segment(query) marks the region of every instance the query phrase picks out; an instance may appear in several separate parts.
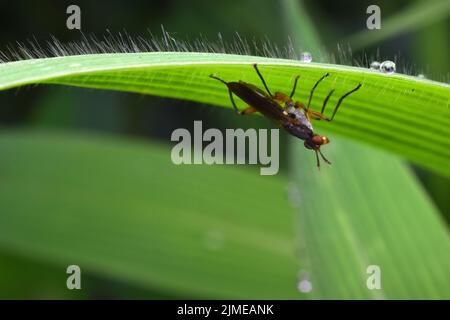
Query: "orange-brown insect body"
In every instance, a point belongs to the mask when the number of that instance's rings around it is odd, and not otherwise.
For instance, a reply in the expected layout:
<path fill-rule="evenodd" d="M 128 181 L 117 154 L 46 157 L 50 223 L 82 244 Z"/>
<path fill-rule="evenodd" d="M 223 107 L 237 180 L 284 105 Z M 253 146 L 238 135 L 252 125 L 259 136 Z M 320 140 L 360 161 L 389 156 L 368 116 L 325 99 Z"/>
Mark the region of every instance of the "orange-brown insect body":
<path fill-rule="evenodd" d="M 278 91 L 275 95 L 272 95 L 256 64 L 253 65 L 265 88 L 267 93 L 254 85 L 242 81 L 236 82 L 227 82 L 211 74 L 210 77 L 222 82 L 227 86 L 232 104 L 237 113 L 241 115 L 249 114 L 257 111 L 276 122 L 292 135 L 304 140 L 304 146 L 316 152 L 317 165 L 320 169 L 319 153 L 325 162 L 331 164 L 320 151 L 321 146 L 329 143 L 329 138 L 314 133 L 310 122 L 310 118 L 321 120 L 332 121 L 343 99 L 360 88 L 361 83 L 354 89 L 342 96 L 339 100 L 330 119 L 324 116 L 323 113 L 327 102 L 334 90 L 329 93 L 324 102 L 321 112 L 311 111 L 309 107 L 314 90 L 323 79 L 329 75 L 328 73 L 318 80 L 311 91 L 307 107 L 303 104 L 292 100 L 296 87 L 299 76 L 296 77 L 294 86 L 290 96 L 288 96 Z M 249 105 L 249 107 L 241 111 L 238 109 L 233 97 L 233 93 Z M 284 109 L 281 103 L 284 103 Z"/>

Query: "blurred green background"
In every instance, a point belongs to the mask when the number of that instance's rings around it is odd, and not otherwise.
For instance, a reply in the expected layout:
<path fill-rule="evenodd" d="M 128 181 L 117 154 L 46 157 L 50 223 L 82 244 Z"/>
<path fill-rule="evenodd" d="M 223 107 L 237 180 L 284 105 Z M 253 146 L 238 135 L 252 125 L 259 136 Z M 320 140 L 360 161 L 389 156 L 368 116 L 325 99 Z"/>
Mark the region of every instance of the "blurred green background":
<path fill-rule="evenodd" d="M 309 298 L 296 288 L 305 268 L 301 258 L 309 243 L 298 245 L 303 232 L 298 220 L 296 206 L 289 202 L 289 182 L 291 178 L 287 156 L 294 148 L 282 134 L 281 173 L 278 177 L 260 177 L 256 167 L 173 166 L 170 162 L 170 135 L 175 128 L 192 128 L 193 120 L 203 120 L 204 126 L 216 128 L 262 128 L 273 127 L 269 121 L 260 117 L 239 118 L 229 110 L 183 101 L 118 92 L 46 85 L 0 92 L 0 182 L 1 220 L 16 228 L 0 227 L 0 298 L 274 298 Z M 233 41 L 236 32 L 247 38 L 267 39 L 283 47 L 291 36 L 300 49 L 319 44 L 322 50 L 344 61 L 349 50 L 338 51 L 338 44 L 346 49 L 349 42 L 356 60 L 366 63 L 374 58 L 396 60 L 398 70 L 425 74 L 428 78 L 448 82 L 449 30 L 448 9 L 438 16 L 422 17 L 423 5 L 432 6 L 441 1 L 293 1 L 289 0 L 151 1 L 40 1 L 38 6 L 30 1 L 19 0 L 2 4 L 0 15 L 0 50 L 7 50 L 8 45 L 34 38 L 45 43 L 52 34 L 62 42 L 81 39 L 81 32 L 66 30 L 67 5 L 77 4 L 82 8 L 82 33 L 101 35 L 126 31 L 130 36 L 146 34 L 146 30 L 159 35 L 162 24 L 176 39 L 197 38 L 200 34 L 215 41 L 220 31 L 225 41 Z M 420 188 L 447 227 L 450 220 L 449 180 L 419 168 L 413 167 Z M 383 25 L 388 27 L 379 39 L 375 39 L 381 31 L 364 32 L 367 17 L 366 8 L 372 4 L 380 5 Z M 81 265 L 83 290 L 67 291 L 65 268 L 71 264 Z M 401 290 L 391 297 L 410 298 L 433 297 L 431 284 L 425 296 L 420 287 Z M 331 292 L 314 298 L 371 298 L 363 293 Z M 449 298 L 450 283 L 440 286 L 442 296 Z M 425 273 L 446 272 L 428 265 L 424 266 Z M 351 283 L 351 272 L 334 276 Z M 364 190 L 372 181 L 356 183 L 356 188 Z"/>

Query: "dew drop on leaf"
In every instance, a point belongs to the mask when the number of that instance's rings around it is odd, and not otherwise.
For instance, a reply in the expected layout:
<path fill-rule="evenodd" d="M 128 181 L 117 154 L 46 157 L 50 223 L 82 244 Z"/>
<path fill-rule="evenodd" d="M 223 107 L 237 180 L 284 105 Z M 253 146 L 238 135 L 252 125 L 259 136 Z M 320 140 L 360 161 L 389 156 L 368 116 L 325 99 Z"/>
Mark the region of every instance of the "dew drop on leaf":
<path fill-rule="evenodd" d="M 309 52 L 302 52 L 300 58 L 300 59 L 302 62 L 306 62 L 308 63 L 312 61 L 312 54 Z"/>
<path fill-rule="evenodd" d="M 308 293 L 312 291 L 312 284 L 309 280 L 305 279 L 304 279 L 298 282 L 298 290 L 303 293 Z"/>
<path fill-rule="evenodd" d="M 300 270 L 299 275 L 299 279 L 297 283 L 297 288 L 299 292 L 304 293 L 308 293 L 312 291 L 313 287 L 312 283 L 309 279 L 309 274 L 303 270 Z"/>
<path fill-rule="evenodd" d="M 375 70 L 380 70 L 380 67 L 381 63 L 377 61 L 373 61 L 370 65 L 370 69 Z"/>
<path fill-rule="evenodd" d="M 382 62 L 380 66 L 380 70 L 384 73 L 388 74 L 392 74 L 396 71 L 396 67 L 394 62 L 388 60 L 383 62 Z"/>

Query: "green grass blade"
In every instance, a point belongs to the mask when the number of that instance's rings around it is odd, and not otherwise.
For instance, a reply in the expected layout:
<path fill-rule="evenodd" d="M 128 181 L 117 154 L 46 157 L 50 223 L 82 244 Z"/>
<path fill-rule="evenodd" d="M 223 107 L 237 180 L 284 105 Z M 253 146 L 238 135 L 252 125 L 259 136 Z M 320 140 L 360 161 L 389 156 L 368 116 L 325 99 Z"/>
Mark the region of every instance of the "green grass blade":
<path fill-rule="evenodd" d="M 26 256 L 35 260 L 54 263 L 64 275 L 67 265 L 77 264 L 84 270 L 118 279 L 137 286 L 170 293 L 175 296 L 194 298 L 299 298 L 296 288 L 297 266 L 292 225 L 293 213 L 286 200 L 284 179 L 277 177 L 263 177 L 256 173 L 222 166 L 175 166 L 170 160 L 170 148 L 125 140 L 116 140 L 90 135 L 85 136 L 56 133 L 2 131 L 0 137 L 0 169 L 2 182 L 0 186 L 0 250 Z"/>
<path fill-rule="evenodd" d="M 315 163 L 314 157 L 295 139 L 291 138 L 290 158 L 291 202 L 298 210 L 301 244 L 302 280 L 312 282 L 312 291 L 304 295 L 309 298 L 360 299 L 424 299 L 449 298 L 450 292 L 448 285 L 450 278 L 450 239 L 445 224 L 408 167 L 397 158 L 379 151 L 341 139 L 325 150 L 334 165 L 330 168 L 323 163 L 321 171 L 311 170 Z M 369 290 L 367 268 L 373 264 L 381 268 L 381 290 Z M 290 18 L 301 22 L 300 16 Z"/>
<path fill-rule="evenodd" d="M 219 54 L 185 53 L 137 53 L 133 54 L 113 54 L 76 56 L 14 62 L 0 65 L 0 90 L 34 83 L 50 83 L 129 91 L 195 101 L 230 107 L 227 91 L 222 84 L 209 78 L 209 74 L 214 73 L 226 80 L 243 80 L 259 85 L 259 80 L 250 64 L 258 61 L 272 91 L 290 92 L 294 77 L 301 74 L 297 99 L 305 101 L 315 81 L 326 72 L 332 73 L 330 77 L 319 86 L 312 102 L 313 108 L 320 109 L 323 100 L 332 88 L 337 90 L 329 102 L 333 107 L 341 95 L 353 88 L 360 82 L 363 86 L 361 90 L 346 99 L 334 123 L 319 123 L 317 126 L 397 153 L 413 162 L 434 170 L 443 175 L 450 176 L 450 141 L 449 137 L 450 117 L 450 86 L 440 83 L 399 74 L 387 75 L 360 68 L 313 63 L 307 64 L 297 61 L 257 57 Z"/>
<path fill-rule="evenodd" d="M 446 225 L 409 168 L 393 156 L 341 138 L 338 143 L 328 146 L 326 156 L 334 162 L 331 167 L 323 165 L 321 171 L 313 170 L 315 158 L 296 141 L 292 141 L 293 152 L 291 160 L 292 189 L 291 198 L 299 213 L 300 233 L 302 240 L 301 264 L 305 274 L 313 284 L 313 291 L 304 297 L 319 299 L 450 299 L 450 239 Z M 365 284 L 369 276 L 366 272 L 368 265 L 378 265 L 381 269 L 381 290 L 369 290 Z"/>

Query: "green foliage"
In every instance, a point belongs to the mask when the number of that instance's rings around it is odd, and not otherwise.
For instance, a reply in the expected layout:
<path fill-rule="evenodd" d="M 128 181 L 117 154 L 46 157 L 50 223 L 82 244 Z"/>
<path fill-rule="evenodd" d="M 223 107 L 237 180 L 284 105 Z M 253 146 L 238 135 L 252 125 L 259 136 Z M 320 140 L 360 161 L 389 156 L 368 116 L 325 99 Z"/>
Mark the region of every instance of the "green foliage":
<path fill-rule="evenodd" d="M 444 222 L 408 167 L 397 158 L 371 148 L 341 138 L 327 149 L 327 155 L 333 162 L 333 166 L 322 168 L 320 172 L 310 169 L 315 165 L 310 153 L 294 140 L 291 144 L 291 176 L 292 200 L 298 210 L 302 250 L 300 262 L 315 288 L 307 297 L 324 299 L 449 299 L 450 268 L 450 239 Z M 368 290 L 366 284 L 368 265 L 376 265 L 381 268 L 382 290 Z"/>
<path fill-rule="evenodd" d="M 185 166 L 171 165 L 169 148 L 152 144 L 87 135 L 72 135 L 29 131 L 3 131 L 0 137 L 0 213 L 0 247 L 2 251 L 48 263 L 53 273 L 74 262 L 89 272 L 122 281 L 169 297 L 242 298 L 320 298 L 430 299 L 450 298 L 450 241 L 446 225 L 405 162 L 394 154 L 434 171 L 444 177 L 450 177 L 449 112 L 450 90 L 449 85 L 398 74 L 387 75 L 360 68 L 270 58 L 217 54 L 157 52 L 151 53 L 90 55 L 24 61 L 0 64 L 0 91 L 31 84 L 55 84 L 135 92 L 231 107 L 226 88 L 208 77 L 211 72 L 228 81 L 243 80 L 261 86 L 251 64 L 258 61 L 271 90 L 289 92 L 296 74 L 301 75 L 296 98 L 305 102 L 316 80 L 328 71 L 332 75 L 319 86 L 311 104 L 318 110 L 330 89 L 337 89 L 328 109 L 336 104 L 338 97 L 362 82 L 362 89 L 346 99 L 334 123 L 313 123 L 319 133 L 327 133 L 332 142 L 322 149 L 333 164 L 316 171 L 314 155 L 296 139 L 289 140 L 289 171 L 286 177 L 260 177 L 256 172 L 227 167 Z M 429 4 L 418 3 L 391 19 L 386 19 L 382 31 L 368 35 L 363 32 L 349 38 L 355 47 L 361 47 L 431 21 L 430 16 L 441 19 L 448 15 L 448 1 L 434 1 Z M 316 61 L 320 61 L 321 43 L 302 2 L 284 0 L 281 4 L 284 24 L 297 50 L 301 47 L 313 52 Z M 439 58 L 445 67 L 445 28 L 440 28 L 438 47 L 433 41 L 420 48 L 426 60 Z M 381 266 L 382 290 L 367 290 L 368 265 Z M 65 297 L 60 275 L 53 275 L 36 284 L 48 283 L 54 295 Z M 296 291 L 298 276 L 312 281 L 313 291 L 305 295 Z M 430 189 L 444 198 L 447 180 L 439 176 Z M 1 272 L 11 272 L 15 267 L 15 260 L 0 264 Z M 0 278 L 1 287 L 16 288 L 13 284 Z M 12 296 L 19 296 L 26 286 L 22 284 Z M 300 248 L 293 243 L 299 237 Z"/>
<path fill-rule="evenodd" d="M 262 177 L 255 173 L 221 166 L 175 166 L 170 160 L 170 148 L 126 140 L 110 139 L 88 135 L 51 134 L 33 131 L 25 132 L 2 131 L 0 138 L 0 166 L 2 174 L 0 189 L 0 248 L 59 266 L 61 276 L 69 264 L 77 264 L 85 271 L 120 280 L 147 289 L 156 289 L 177 296 L 191 298 L 297 298 L 296 279 L 297 270 L 292 223 L 292 211 L 287 203 L 284 180 L 278 177 Z M 64 288 L 65 280 L 59 283 Z"/>

